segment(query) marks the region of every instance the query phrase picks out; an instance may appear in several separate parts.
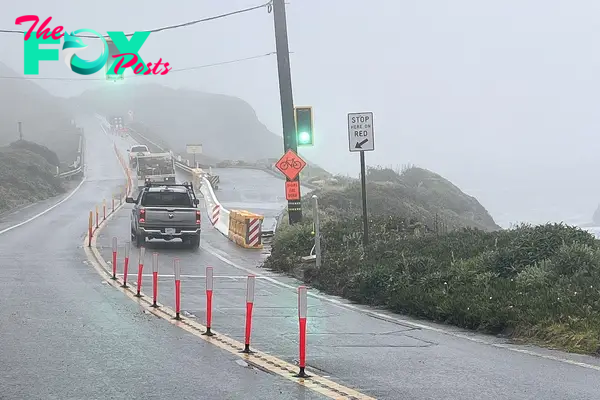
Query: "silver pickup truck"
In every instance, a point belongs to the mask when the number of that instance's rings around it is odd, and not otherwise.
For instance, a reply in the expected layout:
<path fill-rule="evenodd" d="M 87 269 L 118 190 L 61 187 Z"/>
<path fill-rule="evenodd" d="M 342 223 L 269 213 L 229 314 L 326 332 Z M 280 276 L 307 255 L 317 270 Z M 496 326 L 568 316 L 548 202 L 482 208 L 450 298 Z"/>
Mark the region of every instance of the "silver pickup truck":
<path fill-rule="evenodd" d="M 134 204 L 131 219 L 131 238 L 137 248 L 145 244 L 146 239 L 162 239 L 168 241 L 178 238 L 194 249 L 199 249 L 201 228 L 201 213 L 198 207 L 199 201 L 195 196 L 192 185 L 187 183 L 183 184 L 163 184 L 147 182 L 138 195 L 137 199 L 130 197 L 126 198 L 126 202 Z"/>

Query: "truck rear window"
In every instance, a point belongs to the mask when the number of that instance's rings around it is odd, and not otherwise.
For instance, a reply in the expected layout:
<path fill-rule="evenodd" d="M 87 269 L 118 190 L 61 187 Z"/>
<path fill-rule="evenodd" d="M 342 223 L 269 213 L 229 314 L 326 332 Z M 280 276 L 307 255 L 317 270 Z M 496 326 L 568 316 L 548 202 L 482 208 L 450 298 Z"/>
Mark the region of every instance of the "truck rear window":
<path fill-rule="evenodd" d="M 131 152 L 147 152 L 148 150 L 146 146 L 134 146 L 133 148 L 132 146 Z"/>
<path fill-rule="evenodd" d="M 192 200 L 187 193 L 175 192 L 146 192 L 142 200 L 141 205 L 148 207 L 160 207 L 164 206 L 173 207 L 193 207 Z"/>

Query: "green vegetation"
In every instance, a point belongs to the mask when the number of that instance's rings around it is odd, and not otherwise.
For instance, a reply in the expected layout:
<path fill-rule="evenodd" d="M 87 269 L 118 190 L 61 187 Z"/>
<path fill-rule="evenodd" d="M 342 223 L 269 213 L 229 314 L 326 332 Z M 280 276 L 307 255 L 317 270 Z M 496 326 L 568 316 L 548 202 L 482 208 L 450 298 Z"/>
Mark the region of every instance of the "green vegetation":
<path fill-rule="evenodd" d="M 465 227 L 472 227 L 488 231 L 500 229 L 487 211 L 475 198 L 464 193 L 457 187 L 439 175 L 425 169 L 414 167 L 406 167 L 401 173 L 387 168 L 376 167 L 367 169 L 367 184 L 368 212 L 370 216 L 396 216 L 422 225 L 424 229 L 439 232 Z M 337 176 L 324 181 L 314 193 L 319 196 L 320 207 L 328 217 L 339 219 L 362 214 L 361 181 Z M 310 208 L 310 198 L 304 197 L 306 207 Z"/>
<path fill-rule="evenodd" d="M 59 179 L 55 177 L 56 167 L 47 161 L 46 157 L 51 160 L 57 161 L 57 155 L 47 148 L 31 142 L 19 141 L 8 146 L 0 147 L 0 213 L 8 210 L 57 195 L 65 191 Z"/>
<path fill-rule="evenodd" d="M 76 160 L 79 141 L 78 129 L 71 122 L 72 118 L 68 110 L 68 106 L 65 100 L 51 95 L 34 82 L 20 79 L 2 79 L 0 83 L 0 145 L 7 145 L 19 138 L 18 122 L 22 123 L 21 128 L 24 139 L 46 146 L 58 155 L 60 160 L 68 165 Z M 0 62 L 0 76 L 20 76 Z"/>
<path fill-rule="evenodd" d="M 273 240 L 271 253 L 264 267 L 290 274 L 321 290 L 359 303 L 388 308 L 393 311 L 489 333 L 507 335 L 515 339 L 594 355 L 600 352 L 600 247 L 594 236 L 578 228 L 557 224 L 534 226 L 522 225 L 510 230 L 496 229 L 492 219 L 478 202 L 438 175 L 418 168 L 408 168 L 401 174 L 380 168 L 368 171 L 372 183 L 369 188 L 370 214 L 370 245 L 363 249 L 360 195 L 355 183 L 320 190 L 319 197 L 322 226 L 322 266 L 318 269 L 312 263 L 301 263 L 301 257 L 309 255 L 313 244 L 312 221 L 307 217 L 303 223 L 292 226 L 282 223 Z M 447 229 L 441 229 L 430 221 L 433 212 L 447 219 Z M 306 215 L 311 212 L 307 204 Z"/>

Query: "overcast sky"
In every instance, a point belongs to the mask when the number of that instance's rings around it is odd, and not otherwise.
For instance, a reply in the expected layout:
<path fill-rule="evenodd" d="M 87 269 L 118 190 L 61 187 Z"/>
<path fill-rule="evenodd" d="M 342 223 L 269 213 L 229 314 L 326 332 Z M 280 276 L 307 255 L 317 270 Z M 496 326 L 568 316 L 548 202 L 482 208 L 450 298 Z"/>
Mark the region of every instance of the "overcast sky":
<path fill-rule="evenodd" d="M 598 49 L 600 2 L 591 0 L 504 1 L 458 0 L 449 1 L 335 0 L 288 0 L 288 23 L 295 104 L 314 106 L 316 130 L 316 147 L 302 152 L 332 172 L 358 174 L 358 155 L 348 153 L 346 113 L 353 111 L 374 111 L 375 117 L 376 151 L 367 154 L 367 163 L 396 166 L 412 163 L 440 173 L 478 199 L 504 227 L 510 221 L 543 222 L 547 220 L 588 221 L 600 199 L 597 132 L 600 85 Z M 51 26 L 64 25 L 69 31 L 85 28 L 99 30 L 144 30 L 188 21 L 259 4 L 262 0 L 196 0 L 128 2 L 109 0 L 98 2 L 66 1 L 54 2 L 31 0 L 24 2 L 5 2 L 0 20 L 0 28 L 15 29 L 14 18 L 26 14 L 54 17 Z M 146 62 L 167 61 L 176 69 L 259 55 L 275 50 L 272 16 L 263 9 L 178 30 L 151 34 L 140 52 Z M 281 119 L 275 55 L 260 59 L 222 66 L 175 73 L 162 77 L 140 77 L 129 80 L 126 85 L 147 81 L 238 96 L 252 104 L 262 122 L 275 132 L 281 134 Z M 2 60 L 17 71 L 23 73 L 23 41 L 18 35 L 1 35 Z M 75 95 L 87 88 L 108 83 L 36 81 L 54 94 L 65 96 Z M 41 77 L 77 77 L 60 61 L 41 64 Z"/>

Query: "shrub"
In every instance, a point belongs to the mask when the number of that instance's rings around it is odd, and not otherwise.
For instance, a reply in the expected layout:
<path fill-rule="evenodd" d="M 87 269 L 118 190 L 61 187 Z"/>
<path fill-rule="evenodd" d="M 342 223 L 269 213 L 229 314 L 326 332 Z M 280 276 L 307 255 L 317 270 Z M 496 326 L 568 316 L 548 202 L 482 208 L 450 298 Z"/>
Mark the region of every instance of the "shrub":
<path fill-rule="evenodd" d="M 593 353 L 600 347 L 600 249 L 592 234 L 577 228 L 555 223 L 537 226 L 521 225 L 511 230 L 488 232 L 466 227 L 443 235 L 421 229 L 421 225 L 399 217 L 372 217 L 370 228 L 370 245 L 363 249 L 361 220 L 357 217 L 325 220 L 322 225 L 322 267 L 305 268 L 305 275 L 298 274 L 300 257 L 309 254 L 313 241 L 311 223 L 280 227 L 275 236 L 271 253 L 264 266 L 286 272 L 296 271 L 296 275 L 319 289 L 360 303 L 386 307 L 393 311 L 492 333 L 507 332 L 518 338 L 526 338 L 575 351 Z"/>

